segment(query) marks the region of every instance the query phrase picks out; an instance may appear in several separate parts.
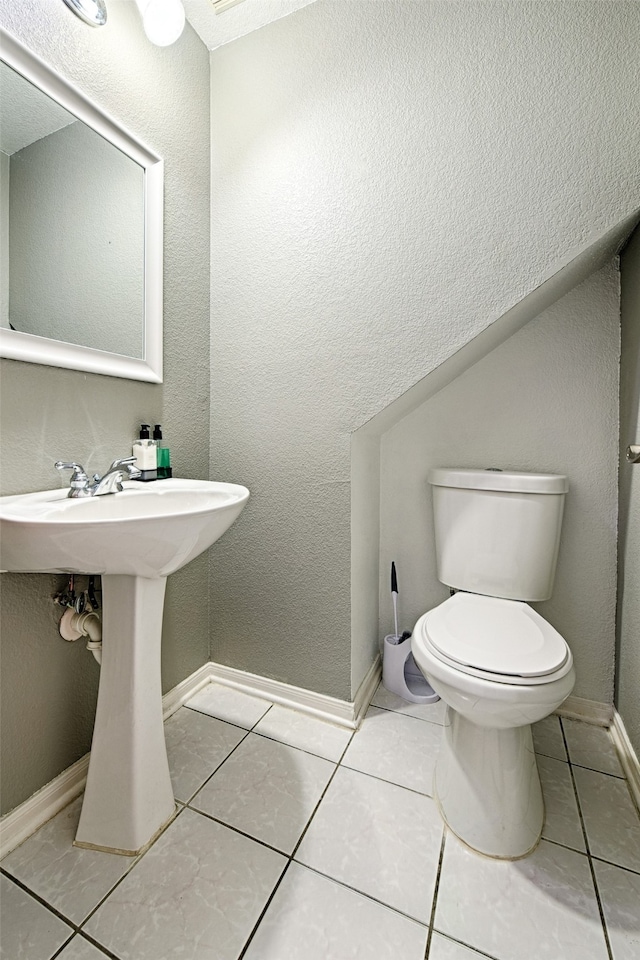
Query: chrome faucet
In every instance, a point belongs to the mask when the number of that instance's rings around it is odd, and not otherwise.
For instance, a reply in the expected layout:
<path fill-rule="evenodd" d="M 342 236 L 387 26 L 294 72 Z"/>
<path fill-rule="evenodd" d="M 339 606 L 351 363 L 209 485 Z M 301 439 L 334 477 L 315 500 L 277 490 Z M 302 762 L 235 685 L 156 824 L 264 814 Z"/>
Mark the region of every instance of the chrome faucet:
<path fill-rule="evenodd" d="M 114 460 L 110 467 L 102 477 L 95 473 L 91 482 L 82 465 L 73 462 L 56 461 L 55 468 L 59 470 L 70 469 L 72 473 L 68 497 L 76 499 L 107 495 L 123 491 L 122 479 L 134 479 L 140 476 L 140 470 L 135 466 L 136 458 L 132 456 L 131 457 Z"/>
<path fill-rule="evenodd" d="M 92 496 L 100 496 L 123 491 L 122 482 L 123 479 L 134 479 L 140 476 L 141 472 L 135 465 L 137 457 L 131 456 L 127 458 L 114 460 L 109 468 L 103 476 L 94 475 L 94 483 L 90 487 Z"/>

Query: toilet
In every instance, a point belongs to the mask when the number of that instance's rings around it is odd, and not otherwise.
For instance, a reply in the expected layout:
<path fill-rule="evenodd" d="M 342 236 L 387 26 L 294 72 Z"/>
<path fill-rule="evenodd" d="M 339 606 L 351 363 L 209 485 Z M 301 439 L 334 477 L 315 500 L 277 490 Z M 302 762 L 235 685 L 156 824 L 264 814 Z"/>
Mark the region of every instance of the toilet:
<path fill-rule="evenodd" d="M 431 471 L 438 579 L 452 589 L 451 597 L 419 618 L 412 635 L 412 651 L 417 664 L 447 706 L 443 738 L 435 769 L 434 795 L 445 823 L 467 846 L 491 858 L 518 859 L 533 851 L 540 838 L 544 820 L 544 808 L 530 725 L 551 714 L 572 691 L 575 680 L 572 654 L 564 638 L 528 604 L 551 597 L 555 573 L 567 481 L 565 476 L 504 471 L 437 468 Z"/>

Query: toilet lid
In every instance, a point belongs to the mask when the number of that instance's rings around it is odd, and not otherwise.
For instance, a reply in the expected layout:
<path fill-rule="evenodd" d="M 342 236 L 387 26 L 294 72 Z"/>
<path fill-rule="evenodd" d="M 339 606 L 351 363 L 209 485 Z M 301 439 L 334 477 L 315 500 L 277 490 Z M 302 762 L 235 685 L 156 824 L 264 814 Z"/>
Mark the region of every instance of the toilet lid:
<path fill-rule="evenodd" d="M 562 636 L 526 603 L 459 592 L 430 612 L 425 623 L 425 630 L 434 649 L 447 659 L 466 667 L 497 674 L 526 677 L 541 677 L 555 672 L 566 663 L 569 653 L 567 645 Z"/>

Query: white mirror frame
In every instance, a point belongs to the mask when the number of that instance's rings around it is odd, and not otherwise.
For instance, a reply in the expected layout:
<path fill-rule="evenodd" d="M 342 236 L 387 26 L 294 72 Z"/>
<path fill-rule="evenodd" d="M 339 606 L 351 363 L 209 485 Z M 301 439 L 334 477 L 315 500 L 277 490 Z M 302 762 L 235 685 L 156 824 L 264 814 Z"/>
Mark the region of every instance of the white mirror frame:
<path fill-rule="evenodd" d="M 0 328 L 0 357 L 112 376 L 157 383 L 162 382 L 162 348 L 163 208 L 164 161 L 143 144 L 87 97 L 4 29 L 0 28 L 0 59 L 65 108 L 142 167 L 144 172 L 144 339 L 143 359 L 138 359 L 75 344 L 66 343 L 31 334 Z"/>

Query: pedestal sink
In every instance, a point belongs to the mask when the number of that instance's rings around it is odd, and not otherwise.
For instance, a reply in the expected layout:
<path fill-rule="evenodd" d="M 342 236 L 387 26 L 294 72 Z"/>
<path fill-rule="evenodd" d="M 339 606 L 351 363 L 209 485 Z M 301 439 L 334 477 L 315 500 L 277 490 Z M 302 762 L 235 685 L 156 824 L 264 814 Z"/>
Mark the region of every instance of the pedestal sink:
<path fill-rule="evenodd" d="M 145 484 L 127 480 L 121 493 L 83 499 L 69 499 L 64 489 L 0 498 L 0 570 L 15 572 L 102 574 L 103 598 L 103 648 L 98 700 L 87 783 L 75 845 L 128 855 L 141 853 L 172 816 L 175 808 L 168 767 L 163 727 L 160 663 L 161 630 L 166 577 L 196 557 L 218 539 L 237 518 L 249 498 L 249 491 L 241 485 L 205 481 L 169 479 Z"/>

